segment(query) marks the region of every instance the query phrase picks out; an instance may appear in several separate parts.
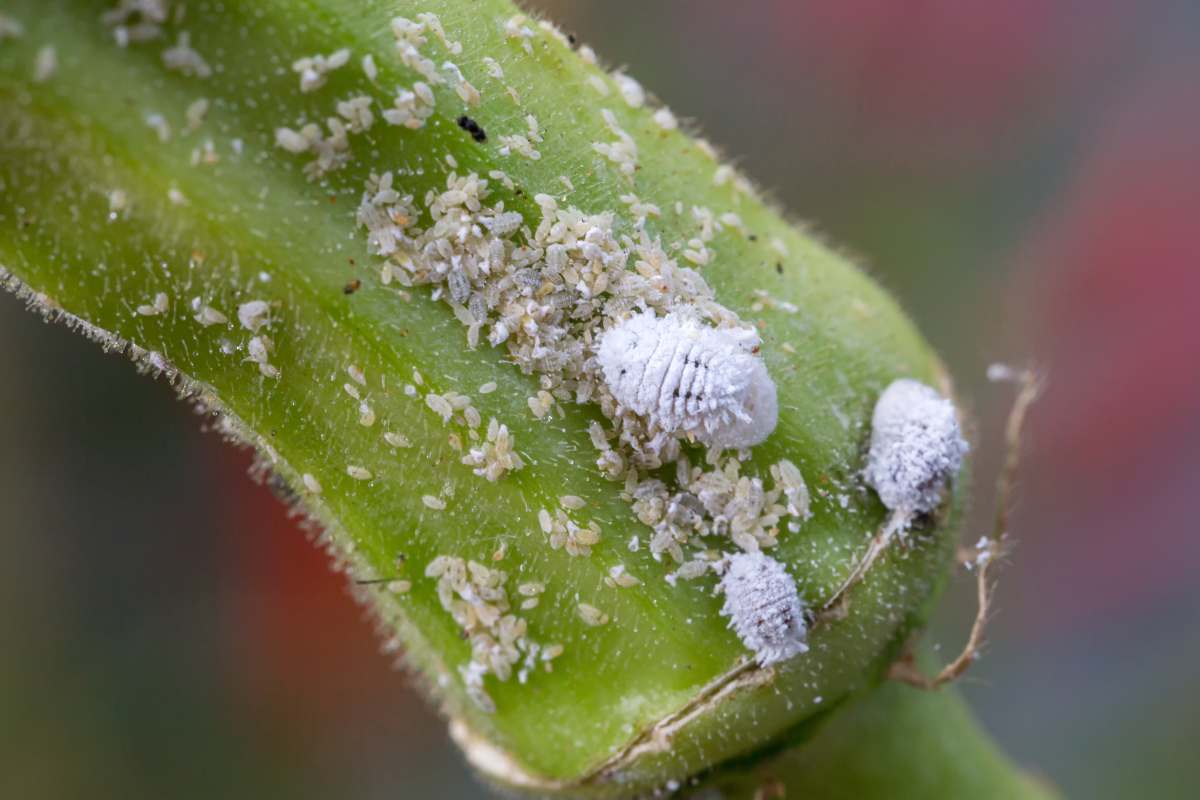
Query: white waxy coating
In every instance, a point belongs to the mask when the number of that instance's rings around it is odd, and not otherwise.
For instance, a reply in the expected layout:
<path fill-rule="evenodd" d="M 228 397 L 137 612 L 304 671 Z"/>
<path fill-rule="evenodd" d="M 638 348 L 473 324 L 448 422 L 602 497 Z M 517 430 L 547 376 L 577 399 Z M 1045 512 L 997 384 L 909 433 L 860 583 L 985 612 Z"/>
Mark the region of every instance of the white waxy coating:
<path fill-rule="evenodd" d="M 760 551 L 739 553 L 726 557 L 724 564 L 724 572 L 718 587 L 726 598 L 720 614 L 730 618 L 729 624 L 744 645 L 755 654 L 756 662 L 765 667 L 791 658 L 808 650 L 806 642 L 807 630 L 803 607 L 793 580 L 782 564 Z"/>
<path fill-rule="evenodd" d="M 666 431 L 690 433 L 703 442 L 721 447 L 743 448 L 759 444 L 774 430 L 778 414 L 776 388 L 761 359 L 754 354 L 760 340 L 753 331 L 742 329 L 715 329 L 677 312 L 659 318 L 649 311 L 632 317 L 606 332 L 599 342 L 597 357 L 605 382 L 616 400 L 623 406 L 644 417 Z"/>
<path fill-rule="evenodd" d="M 890 384 L 877 401 L 873 415 L 871 440 L 865 477 L 887 508 L 909 519 L 917 515 L 931 512 L 940 505 L 946 486 L 958 471 L 969 446 L 963 437 L 953 403 L 928 386 L 912 379 L 899 379 Z"/>

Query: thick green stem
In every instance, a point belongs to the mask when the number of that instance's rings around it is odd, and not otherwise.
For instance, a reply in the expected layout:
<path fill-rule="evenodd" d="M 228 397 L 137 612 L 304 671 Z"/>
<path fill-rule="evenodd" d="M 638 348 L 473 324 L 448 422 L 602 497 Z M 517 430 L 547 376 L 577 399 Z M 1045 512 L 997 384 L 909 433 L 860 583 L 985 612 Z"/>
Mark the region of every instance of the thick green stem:
<path fill-rule="evenodd" d="M 595 427 L 614 423 L 577 385 L 518 366 L 514 350 L 470 340 L 442 285 L 421 279 L 406 289 L 385 278 L 406 267 L 370 248 L 354 214 L 368 184 L 380 196 L 378 175 L 389 173 L 414 208 L 385 217 L 429 232 L 446 205 L 465 213 L 479 199 L 491 214 L 401 256 L 446 267 L 465 238 L 488 238 L 488 274 L 528 292 L 529 303 L 576 309 L 613 294 L 629 272 L 645 296 L 707 283 L 717 304 L 762 332 L 762 358 L 779 389 L 779 423 L 772 436 L 735 464 L 728 502 L 764 491 L 781 459 L 794 463 L 812 492 L 812 514 L 757 511 L 763 542 L 795 578 L 805 604 L 818 609 L 842 583 L 885 511 L 860 479 L 872 407 L 882 388 L 902 376 L 950 390 L 937 358 L 896 304 L 847 260 L 783 218 L 705 144 L 685 134 L 626 77 L 607 73 L 554 29 L 522 17 L 508 0 L 268 0 L 189 3 L 157 23 L 162 35 L 101 21 L 111 2 L 10 0 L 3 9 L 25 32 L 0 35 L 0 281 L 45 314 L 67 321 L 172 381 L 219 416 L 230 436 L 253 447 L 327 533 L 326 543 L 378 617 L 388 644 L 401 650 L 443 707 L 471 762 L 499 783 L 544 793 L 594 795 L 646 790 L 759 750 L 850 694 L 870 686 L 925 616 L 947 574 L 956 542 L 949 520 L 919 532 L 906 552 L 890 552 L 854 590 L 844 615 L 812 629 L 808 654 L 759 669 L 721 615 L 712 573 L 677 580 L 675 558 L 649 553 L 648 510 L 635 513 L 624 482 L 680 487 L 680 465 L 633 468 L 610 480 L 599 470 Z M 511 432 L 525 467 L 487 479 L 463 459 L 493 418 Z M 548 263 L 554 208 L 589 221 L 565 248 L 567 267 Z M 725 529 L 714 525 L 682 543 L 697 564 L 738 548 Z M 438 591 L 447 558 L 492 593 Z M 321 76 L 302 75 L 317 55 L 338 64 Z M 461 184 L 466 175 L 490 185 L 469 202 Z M 591 540 L 584 548 L 563 548 L 563 530 Z M 516 211 L 521 222 L 500 235 L 497 220 Z M 686 442 L 692 466 L 705 465 L 705 450 Z M 602 260 L 616 280 L 592 281 Z M 535 306 L 520 328 L 538 329 Z M 538 391 L 557 391 L 552 410 Z"/>
<path fill-rule="evenodd" d="M 851 700 L 835 711 L 810 740 L 754 766 L 730 767 L 704 783 L 694 794 L 699 798 L 745 800 L 786 796 L 770 792 L 783 788 L 787 797 L 833 800 L 926 800 L 930 798 L 970 798 L 974 800 L 1049 800 L 1058 796 L 1049 784 L 1016 768 L 997 748 L 972 717 L 960 694 L 952 689 L 930 692 L 891 682 Z"/>

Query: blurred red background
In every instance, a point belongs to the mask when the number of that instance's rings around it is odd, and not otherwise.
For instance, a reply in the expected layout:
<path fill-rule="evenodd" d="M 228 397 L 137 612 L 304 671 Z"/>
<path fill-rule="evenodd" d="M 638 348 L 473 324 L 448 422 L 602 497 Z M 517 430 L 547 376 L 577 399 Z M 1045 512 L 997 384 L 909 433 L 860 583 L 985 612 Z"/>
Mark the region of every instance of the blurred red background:
<path fill-rule="evenodd" d="M 976 528 L 986 519 L 1008 393 L 982 380 L 991 360 L 1037 363 L 1049 374 L 1048 392 L 1035 411 L 1015 531 L 1021 544 L 1002 580 L 992 642 L 965 689 L 1005 748 L 1077 797 L 1191 797 L 1199 775 L 1189 747 L 1200 732 L 1200 697 L 1194 681 L 1200 648 L 1200 527 L 1192 503 L 1200 494 L 1200 243 L 1194 218 L 1200 209 L 1200 10 L 1188 1 L 766 0 L 750 2 L 533 2 L 691 119 L 795 214 L 847 248 L 898 295 L 949 363 L 978 422 Z M 244 479 L 249 458 L 198 432 L 198 419 L 133 370 L 5 300 L 0 307 L 0 458 L 0 498 L 6 510 L 0 597 L 0 796 L 481 797 L 453 753 L 439 723 L 394 670 L 342 584 L 268 491 Z M 955 647 L 972 610 L 969 586 L 955 586 L 930 636 Z"/>

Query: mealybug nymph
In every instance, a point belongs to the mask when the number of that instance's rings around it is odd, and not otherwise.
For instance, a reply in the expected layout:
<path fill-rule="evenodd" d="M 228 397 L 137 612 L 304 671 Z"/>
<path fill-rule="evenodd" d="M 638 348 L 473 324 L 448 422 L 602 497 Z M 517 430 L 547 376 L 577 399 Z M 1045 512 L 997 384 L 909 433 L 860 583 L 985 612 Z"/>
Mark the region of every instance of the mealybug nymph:
<path fill-rule="evenodd" d="M 659 317 L 648 311 L 631 317 L 605 333 L 598 344 L 597 359 L 610 392 L 619 403 L 668 432 L 682 431 L 705 443 L 719 447 L 746 448 L 762 442 L 773 430 L 778 419 L 776 388 L 762 360 L 754 354 L 760 342 L 756 333 L 746 329 L 720 329 L 709 327 L 679 312 Z"/>
<path fill-rule="evenodd" d="M 838 599 L 863 578 L 896 536 L 904 534 L 918 516 L 932 512 L 941 504 L 946 488 L 959 469 L 969 446 L 962 436 L 954 404 L 928 386 L 911 379 L 899 379 L 889 385 L 876 402 L 872 420 L 872 433 L 864 477 L 891 513 L 885 524 L 872 539 L 867 550 L 835 594 Z"/>
<path fill-rule="evenodd" d="M 890 384 L 877 401 L 873 414 L 871 439 L 865 476 L 867 483 L 875 489 L 884 505 L 899 519 L 894 525 L 903 531 L 917 515 L 931 513 L 940 505 L 946 486 L 958 471 L 969 446 L 962 436 L 954 404 L 931 388 L 915 380 L 899 379 Z"/>
<path fill-rule="evenodd" d="M 753 652 L 759 665 L 766 666 L 786 660 L 807 651 L 807 625 L 802 604 L 793 580 L 782 564 L 760 551 L 738 553 L 726 557 L 717 569 L 724 569 L 718 588 L 726 596 L 720 614 L 730 618 L 729 624 L 744 645 Z"/>

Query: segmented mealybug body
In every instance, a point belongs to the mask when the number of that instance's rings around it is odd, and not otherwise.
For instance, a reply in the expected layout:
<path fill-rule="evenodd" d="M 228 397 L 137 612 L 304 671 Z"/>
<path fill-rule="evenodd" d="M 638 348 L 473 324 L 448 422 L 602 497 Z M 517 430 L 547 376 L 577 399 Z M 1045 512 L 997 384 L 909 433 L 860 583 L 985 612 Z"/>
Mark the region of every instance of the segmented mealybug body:
<path fill-rule="evenodd" d="M 876 403 L 872 421 L 872 432 L 865 477 L 889 510 L 908 518 L 933 511 L 940 505 L 946 486 L 958 471 L 969 447 L 962 435 L 953 403 L 928 386 L 912 379 L 899 379 L 889 385 Z"/>
<path fill-rule="evenodd" d="M 614 398 L 623 406 L 645 417 L 665 431 L 680 431 L 694 435 L 700 441 L 722 447 L 744 448 L 760 443 L 771 433 L 777 422 L 776 388 L 761 359 L 755 353 L 760 341 L 753 331 L 742 329 L 715 329 L 677 312 L 658 317 L 651 310 L 632 317 L 606 332 L 599 342 L 597 358 L 606 383 Z"/>
<path fill-rule="evenodd" d="M 740 552 L 726 557 L 723 566 L 724 571 L 718 588 L 726 597 L 720 614 L 730 618 L 729 627 L 733 629 L 745 646 L 755 654 L 756 662 L 765 667 L 807 651 L 807 625 L 802 604 L 795 583 L 782 564 L 761 552 Z"/>

